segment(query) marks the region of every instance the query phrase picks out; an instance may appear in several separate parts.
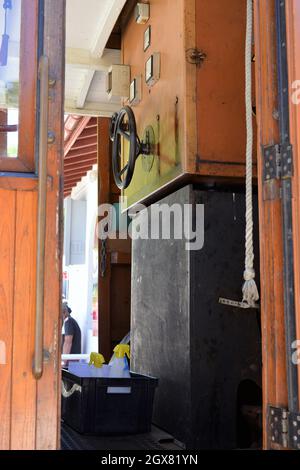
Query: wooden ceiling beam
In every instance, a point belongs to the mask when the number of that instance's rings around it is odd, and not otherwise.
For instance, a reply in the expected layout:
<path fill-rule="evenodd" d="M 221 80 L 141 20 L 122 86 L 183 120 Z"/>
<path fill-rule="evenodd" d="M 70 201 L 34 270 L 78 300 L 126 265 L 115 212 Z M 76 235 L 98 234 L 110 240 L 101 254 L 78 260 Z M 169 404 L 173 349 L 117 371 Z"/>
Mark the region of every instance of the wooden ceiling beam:
<path fill-rule="evenodd" d="M 65 123 L 65 139 L 68 138 L 65 141 L 64 148 L 64 155 L 66 156 L 72 147 L 73 145 L 91 120 L 91 118 L 87 116 L 83 117 L 82 116 L 80 117 L 76 116 L 72 120 L 72 116 L 68 116 L 68 117 Z"/>
<path fill-rule="evenodd" d="M 107 7 L 105 11 L 100 15 L 96 34 L 94 38 L 93 45 L 91 49 L 91 53 L 93 57 L 102 57 L 107 43 L 117 21 L 125 5 L 127 0 L 112 0 L 107 3 Z"/>
<path fill-rule="evenodd" d="M 90 50 L 81 48 L 66 48 L 66 65 L 71 67 L 76 68 L 84 69 L 90 71 L 107 72 L 111 64 L 121 64 L 121 54 L 120 50 L 114 49 L 105 48 L 102 57 L 99 58 L 99 56 L 95 57 L 92 54 Z"/>

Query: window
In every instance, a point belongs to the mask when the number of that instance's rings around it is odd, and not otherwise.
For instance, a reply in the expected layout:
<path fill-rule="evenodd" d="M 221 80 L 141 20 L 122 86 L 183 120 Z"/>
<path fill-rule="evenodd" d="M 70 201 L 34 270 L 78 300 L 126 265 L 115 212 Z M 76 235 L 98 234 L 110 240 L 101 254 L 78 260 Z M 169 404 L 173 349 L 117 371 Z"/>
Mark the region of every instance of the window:
<path fill-rule="evenodd" d="M 38 31 L 39 6 L 43 3 L 38 0 L 3 0 L 0 5 L 0 36 L 1 40 L 0 59 L 0 172 L 33 172 L 35 168 L 35 157 L 36 116 L 37 66 Z"/>

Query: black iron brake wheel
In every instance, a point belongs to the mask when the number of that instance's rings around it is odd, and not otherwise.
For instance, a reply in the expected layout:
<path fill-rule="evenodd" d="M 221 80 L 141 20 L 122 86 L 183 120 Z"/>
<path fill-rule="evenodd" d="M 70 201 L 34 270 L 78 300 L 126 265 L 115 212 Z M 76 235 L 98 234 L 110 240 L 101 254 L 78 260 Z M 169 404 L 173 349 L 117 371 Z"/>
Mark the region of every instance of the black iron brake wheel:
<path fill-rule="evenodd" d="M 125 189 L 129 186 L 133 176 L 136 159 L 140 151 L 140 143 L 137 134 L 135 117 L 133 112 L 130 107 L 126 106 L 120 110 L 116 118 L 114 117 L 113 129 L 114 131 L 112 149 L 112 166 L 115 182 L 120 189 Z M 129 144 L 128 161 L 122 168 L 122 139 L 125 139 Z"/>
<path fill-rule="evenodd" d="M 114 113 L 112 117 L 111 118 L 109 130 L 110 141 L 111 139 L 112 143 L 114 141 L 115 131 L 116 122 L 118 117 L 118 113 Z"/>

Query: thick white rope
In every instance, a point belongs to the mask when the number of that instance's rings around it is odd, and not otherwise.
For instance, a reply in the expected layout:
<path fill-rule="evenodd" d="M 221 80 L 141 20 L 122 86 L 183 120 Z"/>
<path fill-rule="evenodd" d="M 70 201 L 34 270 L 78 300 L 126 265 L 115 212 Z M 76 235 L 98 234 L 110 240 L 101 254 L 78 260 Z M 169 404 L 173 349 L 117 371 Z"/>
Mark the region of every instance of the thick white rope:
<path fill-rule="evenodd" d="M 243 293 L 243 302 L 245 302 L 250 306 L 254 306 L 259 299 L 259 295 L 255 280 L 254 259 L 253 232 L 253 211 L 252 188 L 252 172 L 253 140 L 252 93 L 252 45 L 253 23 L 253 4 L 252 0 L 247 0 L 247 28 L 246 37 L 245 60 L 246 82 L 246 90 L 245 94 L 246 106 L 246 122 L 247 136 L 246 159 L 246 230 L 245 253 L 245 259 L 244 284 L 242 289 Z"/>
<path fill-rule="evenodd" d="M 81 392 L 81 386 L 77 385 L 79 384 L 74 384 L 70 390 L 68 392 L 66 389 L 63 380 L 61 382 L 61 391 L 62 395 L 64 398 L 68 398 L 73 395 L 76 391 Z"/>

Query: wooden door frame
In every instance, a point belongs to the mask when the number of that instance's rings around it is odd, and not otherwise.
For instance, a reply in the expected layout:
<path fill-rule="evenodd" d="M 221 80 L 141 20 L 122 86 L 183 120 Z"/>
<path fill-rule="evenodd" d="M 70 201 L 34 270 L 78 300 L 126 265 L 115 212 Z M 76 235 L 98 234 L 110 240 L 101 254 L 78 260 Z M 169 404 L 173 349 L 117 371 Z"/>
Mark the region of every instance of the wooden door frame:
<path fill-rule="evenodd" d="M 49 58 L 50 81 L 53 86 L 49 87 L 49 129 L 55 139 L 48 144 L 47 159 L 48 186 L 47 191 L 47 210 L 45 265 L 44 334 L 44 373 L 40 380 L 35 379 L 32 371 L 34 347 L 35 321 L 35 288 L 36 276 L 37 182 L 38 175 L 31 173 L 8 174 L 3 172 L 0 176 L 0 203 L 2 210 L 2 218 L 0 222 L 0 280 L 2 287 L 0 301 L 0 338 L 4 343 L 6 351 L 6 364 L 0 364 L 2 384 L 0 391 L 0 449 L 26 450 L 41 449 L 45 450 L 58 449 L 60 445 L 60 398 L 61 368 L 60 364 L 61 322 L 61 301 L 63 206 L 63 133 L 65 17 L 65 0 L 44 0 L 45 22 L 44 27 L 44 47 L 43 54 Z"/>
<path fill-rule="evenodd" d="M 112 240 L 108 238 L 104 244 L 100 238 L 98 242 L 99 262 L 98 285 L 99 345 L 99 350 L 104 356 L 106 360 L 109 360 L 112 354 L 113 346 L 122 339 L 122 326 L 118 332 L 115 327 L 117 322 L 119 327 L 120 316 L 116 316 L 116 306 L 114 299 L 119 295 L 119 302 L 118 307 L 121 312 L 122 321 L 126 317 L 127 307 L 125 307 L 124 297 L 126 297 L 126 290 L 128 286 L 128 272 L 122 277 L 122 281 L 118 287 L 119 291 L 114 291 L 112 287 L 116 281 L 116 277 L 120 268 L 131 265 L 130 241 L 124 239 Z M 98 208 L 102 204 L 109 204 L 120 203 L 119 199 L 121 194 L 113 180 L 111 165 L 111 147 L 109 134 L 110 124 L 110 119 L 106 118 L 98 118 Z M 101 268 L 103 260 L 101 256 L 105 257 L 103 274 Z M 124 335 L 129 332 L 127 330 Z"/>
<path fill-rule="evenodd" d="M 264 162 L 263 147 L 281 143 L 278 114 L 280 116 L 278 88 L 278 77 L 279 69 L 277 45 L 278 28 L 276 15 L 275 0 L 254 0 L 255 12 L 256 76 L 256 100 L 258 127 L 258 177 L 259 199 L 260 233 L 261 304 L 263 378 L 263 441 L 265 449 L 282 449 L 280 445 L 272 442 L 271 430 L 269 420 L 270 406 L 282 409 L 289 410 L 287 361 L 292 361 L 286 344 L 287 334 L 285 316 L 287 312 L 287 305 L 284 298 L 284 288 L 286 277 L 285 269 L 284 236 L 283 223 L 284 213 L 281 194 L 282 182 L 276 179 L 264 181 Z M 295 227 L 299 229 L 299 204 L 297 208 L 293 197 L 292 203 L 294 207 L 293 221 L 294 225 L 294 257 L 296 269 L 296 274 L 299 279 L 299 269 L 296 255 L 299 251 L 299 247 L 296 242 L 300 235 L 295 233 Z M 297 180 L 299 176 L 298 167 L 298 148 L 294 147 L 294 153 L 296 166 L 294 176 L 291 180 L 293 190 L 299 191 Z M 294 65 L 293 50 L 294 39 L 290 37 L 292 25 L 288 24 L 289 41 L 289 55 L 288 60 L 291 72 Z M 296 126 L 291 125 L 291 136 L 295 143 L 295 132 Z M 297 310 L 293 312 L 298 320 L 299 329 L 299 301 Z M 287 13 L 291 13 L 291 2 L 285 2 L 288 4 Z M 292 124 L 295 117 L 295 110 L 291 109 Z M 300 292 L 298 286 L 295 293 Z"/>

